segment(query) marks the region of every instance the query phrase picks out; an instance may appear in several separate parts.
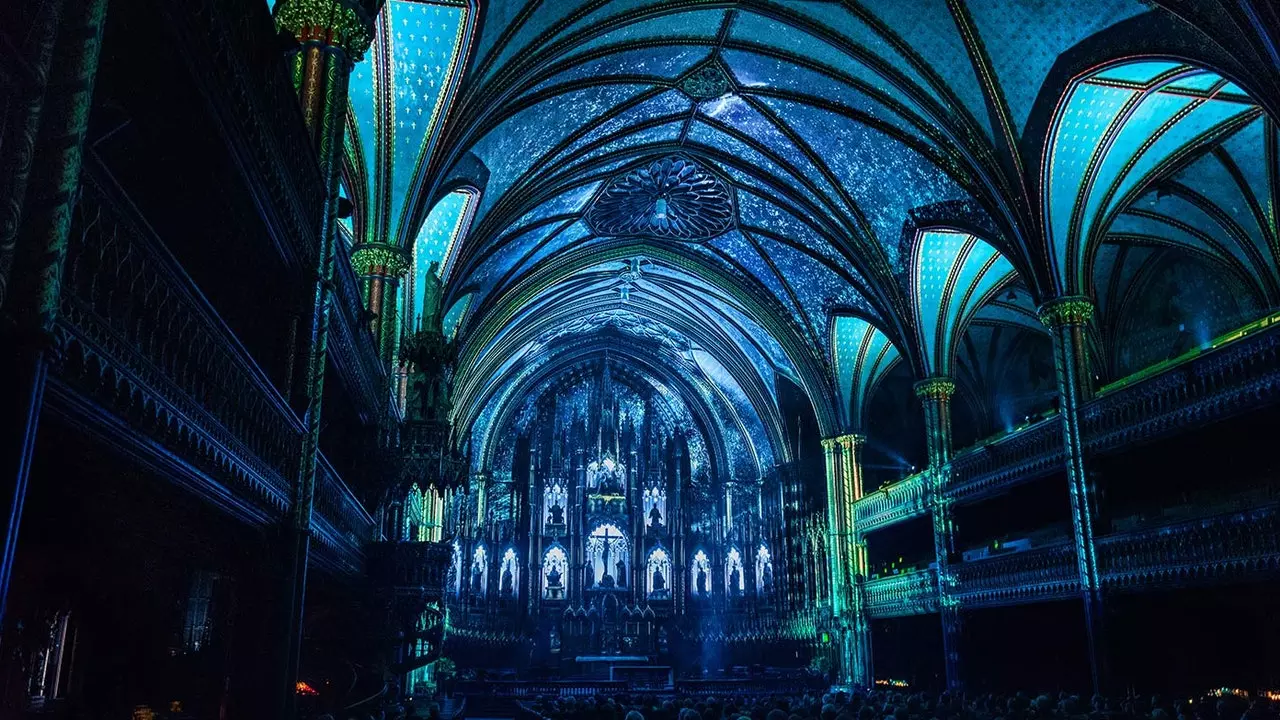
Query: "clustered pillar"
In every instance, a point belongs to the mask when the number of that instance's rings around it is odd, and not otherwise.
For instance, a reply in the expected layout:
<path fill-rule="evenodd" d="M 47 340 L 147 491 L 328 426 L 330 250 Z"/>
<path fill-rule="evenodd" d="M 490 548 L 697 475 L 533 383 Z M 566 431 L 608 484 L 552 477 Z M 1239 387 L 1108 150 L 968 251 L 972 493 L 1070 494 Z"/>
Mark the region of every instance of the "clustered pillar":
<path fill-rule="evenodd" d="M 1049 301 L 1040 307 L 1039 316 L 1052 335 L 1060 403 L 1059 411 L 1064 439 L 1064 449 L 1080 585 L 1083 597 L 1091 674 L 1095 691 L 1099 691 L 1103 670 L 1102 601 L 1094 534 L 1094 510 L 1090 488 L 1085 471 L 1080 429 L 1080 407 L 1092 394 L 1086 337 L 1085 332 L 1095 310 L 1088 298 L 1072 296 Z"/>
<path fill-rule="evenodd" d="M 854 504 L 862 495 L 862 477 L 859 451 L 866 437 L 859 434 L 846 434 L 822 440 L 826 461 L 828 500 L 828 541 L 833 617 L 838 624 L 840 648 L 840 670 L 842 683 L 860 686 L 870 686 L 870 633 L 865 607 L 861 600 L 859 583 L 866 573 L 853 511 Z"/>
<path fill-rule="evenodd" d="M 303 317 L 309 317 L 310 330 L 307 339 L 302 394 L 304 428 L 291 513 L 290 534 L 288 627 L 284 643 L 284 675 L 280 682 L 282 717 L 294 716 L 295 687 L 300 657 L 311 522 L 318 463 L 321 414 L 334 271 L 341 162 L 349 75 L 354 63 L 359 60 L 372 42 L 377 2 L 348 3 L 337 0 L 278 0 L 273 13 L 279 30 L 290 33 L 301 45 L 294 59 L 293 75 L 306 128 L 317 156 L 326 198 L 316 233 L 317 245 L 310 296 Z"/>
<path fill-rule="evenodd" d="M 381 244 L 360 244 L 352 253 L 351 262 L 359 278 L 363 299 L 370 316 L 370 328 L 379 350 L 379 355 L 389 372 L 398 362 L 400 333 L 399 312 L 400 307 L 399 296 L 401 281 L 409 267 L 408 255 L 402 248 Z"/>
<path fill-rule="evenodd" d="M 929 503 L 932 513 L 934 542 L 937 571 L 938 599 L 942 626 L 946 679 L 948 689 L 955 692 L 961 689 L 959 646 L 961 622 L 958 604 L 954 597 L 955 579 L 950 567 L 954 546 L 953 520 L 951 502 L 944 491 L 949 477 L 951 454 L 951 412 L 950 403 L 955 390 L 955 383 L 948 377 L 932 377 L 917 383 L 914 389 L 923 406 L 926 432 L 926 443 L 929 466 L 927 470 Z"/>

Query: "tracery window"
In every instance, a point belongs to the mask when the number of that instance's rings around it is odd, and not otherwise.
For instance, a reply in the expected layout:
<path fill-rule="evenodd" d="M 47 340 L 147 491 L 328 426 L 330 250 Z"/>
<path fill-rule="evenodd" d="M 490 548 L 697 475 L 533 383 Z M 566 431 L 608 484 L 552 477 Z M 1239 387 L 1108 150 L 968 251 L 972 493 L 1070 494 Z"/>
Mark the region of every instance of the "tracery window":
<path fill-rule="evenodd" d="M 508 548 L 503 555 L 499 576 L 499 593 L 502 598 L 514 598 L 519 594 L 519 567 L 516 553 L 514 548 Z"/>
<path fill-rule="evenodd" d="M 554 545 L 545 552 L 542 567 L 542 582 L 543 598 L 556 600 L 564 597 L 567 579 L 568 565 L 567 555 L 562 546 Z"/>
<path fill-rule="evenodd" d="M 658 483 L 644 489 L 643 498 L 644 521 L 647 528 L 660 529 L 666 526 L 667 522 L 666 491 Z"/>
<path fill-rule="evenodd" d="M 543 515 L 544 531 L 550 534 L 559 534 L 564 532 L 566 526 L 567 508 L 567 490 L 558 482 L 548 483 L 544 491 L 543 508 Z"/>
<path fill-rule="evenodd" d="M 478 544 L 473 555 L 469 575 L 469 583 L 470 595 L 474 598 L 485 598 L 487 593 L 488 561 L 486 547 L 482 544 Z"/>
<path fill-rule="evenodd" d="M 690 564 L 690 594 L 695 597 L 710 597 L 711 593 L 710 583 L 711 579 L 711 566 L 709 558 L 703 550 L 699 549 L 695 553 Z"/>
<path fill-rule="evenodd" d="M 772 594 L 774 578 L 771 554 L 763 542 L 757 550 L 756 559 L 756 584 L 757 594 L 763 597 Z"/>
<path fill-rule="evenodd" d="M 650 553 L 646 564 L 645 583 L 646 596 L 650 599 L 669 599 L 671 595 L 670 583 L 671 575 L 671 560 L 666 551 L 661 547 L 655 547 Z"/>
<path fill-rule="evenodd" d="M 743 595 L 745 588 L 745 583 L 741 553 L 735 546 L 728 551 L 725 562 L 725 578 L 727 594 L 732 597 L 737 597 Z"/>

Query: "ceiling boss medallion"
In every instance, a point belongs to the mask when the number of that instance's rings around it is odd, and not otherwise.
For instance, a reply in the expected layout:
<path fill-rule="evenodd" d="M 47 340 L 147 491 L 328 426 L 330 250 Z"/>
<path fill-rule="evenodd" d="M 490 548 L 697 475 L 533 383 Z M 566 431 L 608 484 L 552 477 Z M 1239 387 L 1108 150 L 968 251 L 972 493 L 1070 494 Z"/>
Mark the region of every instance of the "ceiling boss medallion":
<path fill-rule="evenodd" d="M 687 241 L 705 241 L 724 233 L 733 226 L 734 210 L 732 195 L 727 184 L 708 169 L 690 159 L 680 156 L 665 156 L 613 178 L 596 197 L 586 215 L 586 221 L 593 231 L 602 236 L 659 238 Z"/>
<path fill-rule="evenodd" d="M 692 70 L 679 84 L 680 89 L 687 95 L 696 100 L 701 100 L 721 97 L 730 91 L 731 83 L 727 74 L 720 64 L 713 60 L 705 63 Z"/>

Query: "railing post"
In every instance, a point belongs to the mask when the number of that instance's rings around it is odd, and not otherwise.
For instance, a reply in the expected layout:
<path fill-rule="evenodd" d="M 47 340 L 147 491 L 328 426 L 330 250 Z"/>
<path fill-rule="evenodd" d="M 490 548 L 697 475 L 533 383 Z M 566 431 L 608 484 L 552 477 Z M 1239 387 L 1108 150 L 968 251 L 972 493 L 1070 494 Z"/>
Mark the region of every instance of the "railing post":
<path fill-rule="evenodd" d="M 283 674 L 278 686 L 282 697 L 278 717 L 291 718 L 296 714 L 295 686 L 298 678 L 312 518 L 317 471 L 324 377 L 326 365 L 330 308 L 332 304 L 340 172 L 350 70 L 371 44 L 379 1 L 343 2 L 339 0 L 277 0 L 273 13 L 279 30 L 291 33 L 301 46 L 294 60 L 294 79 L 309 137 L 316 152 L 326 198 L 317 232 L 318 240 L 303 391 L 305 405 L 304 428 L 290 526 L 288 629 L 285 636 Z"/>
<path fill-rule="evenodd" d="M 1092 394 L 1085 330 L 1094 313 L 1094 306 L 1087 298 L 1071 296 L 1049 301 L 1039 308 L 1039 317 L 1052 334 L 1060 403 L 1060 411 L 1077 561 L 1084 606 L 1086 630 L 1091 675 L 1095 694 L 1101 692 L 1105 666 L 1104 642 L 1102 631 L 1103 609 L 1093 526 L 1095 513 L 1091 505 L 1091 495 L 1084 465 L 1080 426 L 1080 407 Z"/>
<path fill-rule="evenodd" d="M 953 526 L 951 504 L 944 491 L 950 467 L 951 453 L 951 429 L 950 402 L 955 390 L 955 383 L 948 377 L 932 377 L 916 383 L 914 389 L 923 406 L 926 426 L 926 443 L 929 462 L 928 475 L 928 498 L 932 510 L 935 553 L 937 568 L 938 598 L 943 637 L 943 644 L 947 689 L 955 693 L 962 689 L 960 670 L 960 635 L 961 619 L 958 605 L 953 597 L 954 577 L 950 569 L 950 557 L 954 549 Z"/>
<path fill-rule="evenodd" d="M 13 287 L 3 296 L 7 346 L 16 351 L 3 353 L 7 378 L 3 407 L 10 418 L 3 448 L 0 500 L 7 508 L 3 554 L 0 558 L 0 628 L 3 624 L 5 603 L 11 577 L 50 360 L 55 350 L 54 325 L 58 314 L 69 234 L 78 196 L 84 147 L 105 24 L 106 0 L 66 0 L 53 53 L 33 166 L 13 258 Z"/>

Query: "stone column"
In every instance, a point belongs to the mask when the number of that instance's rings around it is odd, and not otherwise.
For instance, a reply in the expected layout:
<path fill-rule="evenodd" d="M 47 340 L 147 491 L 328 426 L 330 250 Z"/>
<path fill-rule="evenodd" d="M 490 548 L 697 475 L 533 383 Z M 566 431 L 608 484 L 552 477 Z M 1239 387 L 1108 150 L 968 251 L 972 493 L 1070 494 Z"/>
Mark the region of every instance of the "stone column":
<path fill-rule="evenodd" d="M 382 244 L 361 244 L 356 246 L 351 256 L 351 263 L 359 279 L 363 299 L 366 307 L 371 316 L 370 326 L 382 359 L 389 374 L 397 367 L 401 332 L 399 315 L 400 311 L 399 297 L 401 281 L 409 267 L 409 258 L 403 248 Z"/>
<path fill-rule="evenodd" d="M 59 310 L 67 245 L 80 184 L 83 152 L 102 43 L 107 0 L 66 0 L 60 19 L 48 19 L 57 23 L 57 39 L 51 56 L 42 58 L 49 75 L 40 112 L 20 119 L 34 135 L 35 151 L 18 146 L 14 160 L 31 164 L 25 176 L 20 169 L 7 177 L 6 193 L 15 193 L 21 183 L 26 197 L 4 199 L 23 203 L 20 216 L 10 207 L 5 211 L 3 233 L 9 236 L 8 223 L 20 222 L 10 256 L 0 257 L 0 263 L 12 261 L 12 283 L 3 296 L 0 370 L 6 375 L 0 405 L 8 419 L 0 448 L 0 504 L 6 507 L 4 546 L 0 561 L 0 624 L 4 618 L 5 602 L 12 572 L 49 364 L 56 350 L 54 330 Z M 38 27 L 42 47 L 52 41 L 53 27 Z M 57 4 L 50 5 L 49 12 L 57 12 Z"/>
<path fill-rule="evenodd" d="M 930 502 L 932 513 L 939 604 L 942 629 L 947 688 L 952 691 L 959 691 L 962 687 L 960 672 L 960 634 L 961 620 L 958 606 L 952 595 L 955 583 L 950 567 L 950 558 L 954 551 L 953 523 L 951 504 L 944 491 L 948 476 L 951 457 L 951 429 L 950 402 L 955 390 L 955 384 L 950 378 L 938 376 L 916 382 L 915 393 L 922 403 L 925 418 Z"/>
<path fill-rule="evenodd" d="M 1095 692 L 1100 692 L 1105 668 L 1104 641 L 1102 631 L 1103 607 L 1094 534 L 1095 509 L 1092 505 L 1089 483 L 1085 472 L 1080 429 L 1080 406 L 1093 395 L 1085 331 L 1094 314 L 1094 306 L 1086 297 L 1070 296 L 1049 301 L 1040 307 L 1039 316 L 1052 335 L 1060 404 L 1059 409 L 1062 425 L 1066 466 L 1080 585 L 1084 603 L 1086 630 L 1091 673 Z"/>
<path fill-rule="evenodd" d="M 858 537 L 854 519 L 853 505 L 862 495 L 861 473 L 859 451 L 865 441 L 865 436 L 858 434 L 845 434 L 822 441 L 827 460 L 828 514 L 828 551 L 831 570 L 833 618 L 839 631 L 841 683 L 868 688 L 871 684 L 869 660 L 869 627 L 863 606 L 858 600 L 859 595 L 857 586 L 860 569 L 858 558 Z"/>
<path fill-rule="evenodd" d="M 318 463 L 321 414 L 335 257 L 340 175 L 349 75 L 354 63 L 360 60 L 372 41 L 379 0 L 347 2 L 340 0 L 278 0 L 273 11 L 278 29 L 291 33 L 301 46 L 294 58 L 293 77 L 307 131 L 317 155 L 326 200 L 317 229 L 317 249 L 309 308 L 309 324 L 303 380 L 304 428 L 290 522 L 292 545 L 289 560 L 289 626 L 286 634 L 284 675 L 279 684 L 281 717 L 290 718 L 296 714 L 295 685 L 299 668 L 313 504 Z"/>

